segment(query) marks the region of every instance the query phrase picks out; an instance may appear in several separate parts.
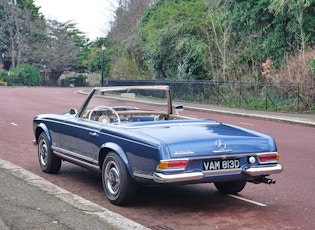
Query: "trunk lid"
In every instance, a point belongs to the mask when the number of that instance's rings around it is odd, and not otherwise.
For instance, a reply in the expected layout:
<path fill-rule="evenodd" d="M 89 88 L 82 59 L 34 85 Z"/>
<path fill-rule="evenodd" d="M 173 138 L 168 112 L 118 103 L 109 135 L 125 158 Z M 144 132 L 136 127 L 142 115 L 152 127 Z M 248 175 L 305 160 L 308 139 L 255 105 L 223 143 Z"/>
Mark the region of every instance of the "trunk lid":
<path fill-rule="evenodd" d="M 171 157 L 182 157 L 218 155 L 227 154 L 250 153 L 254 153 L 276 151 L 276 147 L 273 138 L 264 134 L 243 128 L 225 124 L 210 120 L 190 120 L 186 121 L 172 121 L 160 123 L 160 122 L 153 123 L 142 126 L 136 131 L 156 139 L 166 144 L 170 151 Z"/>

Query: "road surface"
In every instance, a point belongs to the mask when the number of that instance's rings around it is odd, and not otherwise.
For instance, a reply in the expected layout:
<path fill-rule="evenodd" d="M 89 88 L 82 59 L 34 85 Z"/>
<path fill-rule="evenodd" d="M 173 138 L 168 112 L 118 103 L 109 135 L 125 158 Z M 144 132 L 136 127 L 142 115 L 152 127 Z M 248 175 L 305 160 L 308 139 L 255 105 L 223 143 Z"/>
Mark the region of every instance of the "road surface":
<path fill-rule="evenodd" d="M 315 211 L 314 191 L 315 176 L 314 172 L 315 160 L 314 152 L 315 128 L 307 127 L 254 119 L 193 111 L 184 111 L 183 115 L 188 115 L 201 118 L 208 118 L 241 126 L 272 135 L 276 140 L 281 157 L 280 161 L 284 167 L 284 171 L 271 177 L 278 182 L 274 185 L 268 185 L 262 184 L 256 185 L 248 183 L 245 189 L 237 196 L 228 196 L 218 193 L 212 184 L 193 185 L 163 188 L 158 187 L 150 188 L 142 188 L 135 204 L 128 207 L 121 207 L 115 206 L 108 202 L 103 191 L 100 175 L 69 163 L 63 163 L 60 173 L 56 175 L 45 174 L 40 169 L 37 158 L 37 149 L 32 144 L 33 135 L 32 130 L 32 119 L 36 114 L 47 113 L 63 113 L 69 111 L 69 107 L 79 108 L 86 96 L 77 92 L 79 88 L 28 88 L 18 87 L 14 88 L 4 87 L 0 89 L 0 157 L 42 177 L 55 184 L 97 204 L 122 215 L 154 230 L 192 229 L 311 229 L 315 226 L 314 209 Z"/>

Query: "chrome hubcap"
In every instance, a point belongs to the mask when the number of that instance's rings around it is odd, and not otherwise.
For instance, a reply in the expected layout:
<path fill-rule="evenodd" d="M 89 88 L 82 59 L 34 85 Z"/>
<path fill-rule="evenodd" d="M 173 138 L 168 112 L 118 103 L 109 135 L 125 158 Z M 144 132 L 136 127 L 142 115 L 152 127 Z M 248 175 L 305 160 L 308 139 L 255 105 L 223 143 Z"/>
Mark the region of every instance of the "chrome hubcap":
<path fill-rule="evenodd" d="M 39 144 L 39 159 L 42 166 L 46 166 L 47 162 L 48 156 L 47 146 L 44 140 L 40 140 L 42 141 Z"/>
<path fill-rule="evenodd" d="M 105 172 L 105 181 L 107 190 L 111 196 L 116 196 L 120 191 L 120 184 L 119 171 L 117 166 L 115 162 L 111 161 L 107 164 Z"/>

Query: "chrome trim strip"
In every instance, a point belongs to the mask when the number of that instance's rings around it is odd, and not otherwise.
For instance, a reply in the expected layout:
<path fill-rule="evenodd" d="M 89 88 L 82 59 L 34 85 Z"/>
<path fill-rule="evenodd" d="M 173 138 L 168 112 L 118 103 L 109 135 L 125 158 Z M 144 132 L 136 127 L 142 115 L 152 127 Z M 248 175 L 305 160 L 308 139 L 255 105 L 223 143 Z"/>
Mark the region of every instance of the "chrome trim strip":
<path fill-rule="evenodd" d="M 54 147 L 52 147 L 55 154 L 56 155 L 66 161 L 68 161 L 75 164 L 80 166 L 97 172 L 101 172 L 100 168 L 99 167 L 98 163 L 94 164 L 93 163 L 93 162 L 84 161 L 84 159 L 76 158 L 73 155 L 69 154 L 68 153 L 68 152 L 71 153 L 71 151 L 67 151 L 60 148 Z"/>
<path fill-rule="evenodd" d="M 188 173 L 172 174 L 173 175 L 158 173 L 154 173 L 153 178 L 155 182 L 160 183 L 170 183 L 186 181 L 193 180 L 199 180 L 203 178 L 204 176 L 205 175 L 201 172 L 190 172 L 192 173 Z"/>
<path fill-rule="evenodd" d="M 139 173 L 134 173 L 136 172 L 133 173 L 135 177 L 137 177 L 147 179 L 151 179 L 152 181 L 153 177 L 152 175 L 148 175 Z"/>
<path fill-rule="evenodd" d="M 52 146 L 53 151 L 55 151 L 63 155 L 68 155 L 70 157 L 75 158 L 79 159 L 78 158 L 88 162 L 91 162 L 93 164 L 98 164 L 98 161 L 88 157 L 84 156 L 83 156 L 72 151 L 67 150 L 54 146 Z"/>
<path fill-rule="evenodd" d="M 224 150 L 214 150 L 211 152 L 216 153 L 227 153 L 232 152 L 232 149 L 226 149 Z"/>
<path fill-rule="evenodd" d="M 270 165 L 256 166 L 245 168 L 243 169 L 243 173 L 247 174 L 251 176 L 255 176 L 264 175 L 273 174 L 282 172 L 283 168 L 281 164 L 278 164 L 274 165 Z"/>
<path fill-rule="evenodd" d="M 240 168 L 235 168 L 233 169 L 216 170 L 212 170 L 202 171 L 204 175 L 219 174 L 227 174 L 238 173 L 242 171 L 242 169 Z"/>
<path fill-rule="evenodd" d="M 140 126 L 141 123 L 138 124 L 140 125 L 134 126 L 125 126 L 124 127 L 123 122 L 119 123 L 115 123 L 111 124 L 116 126 L 115 127 L 125 128 L 126 129 L 135 129 L 144 128 L 161 127 L 178 126 L 182 126 L 183 124 L 176 123 L 172 124 L 173 123 L 169 123 L 163 124 L 165 123 L 157 124 L 152 124 L 148 125 L 144 123 Z M 204 121 L 199 121 L 201 122 L 196 122 L 191 125 L 199 124 L 198 125 L 210 124 L 215 125 L 219 124 L 218 122 Z M 192 124 L 188 123 L 184 125 L 190 125 Z M 164 112 L 160 114 L 165 114 L 165 112 Z M 194 120 L 193 118 L 192 120 Z"/>
<path fill-rule="evenodd" d="M 259 153 L 241 153 L 235 154 L 217 155 L 212 156 L 198 157 L 186 157 L 185 159 L 189 158 L 189 161 L 201 160 L 216 159 L 227 159 L 240 158 L 245 157 L 256 156 L 256 158 L 258 154 L 274 154 L 278 152 L 261 152 Z M 177 160 L 182 159 L 180 158 L 176 159 Z"/>

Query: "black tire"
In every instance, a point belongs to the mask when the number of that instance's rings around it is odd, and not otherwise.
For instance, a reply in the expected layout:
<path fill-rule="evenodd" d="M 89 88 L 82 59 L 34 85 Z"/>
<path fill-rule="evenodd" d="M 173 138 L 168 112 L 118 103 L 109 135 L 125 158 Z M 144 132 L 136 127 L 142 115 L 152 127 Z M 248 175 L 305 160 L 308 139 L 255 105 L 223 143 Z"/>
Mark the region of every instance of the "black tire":
<path fill-rule="evenodd" d="M 215 187 L 222 193 L 227 194 L 236 194 L 243 190 L 246 184 L 246 181 L 241 180 L 239 181 L 234 181 L 222 182 L 218 182 L 214 183 Z"/>
<path fill-rule="evenodd" d="M 51 145 L 49 140 L 47 136 L 43 131 L 39 136 L 38 141 L 38 157 L 40 166 L 42 170 L 43 171 L 47 173 L 54 174 L 58 173 L 61 167 L 61 159 L 54 154 L 51 148 Z"/>
<path fill-rule="evenodd" d="M 130 175 L 126 168 L 124 163 L 120 157 L 114 152 L 109 152 L 104 160 L 102 171 L 102 181 L 104 190 L 107 197 L 112 204 L 123 206 L 131 203 L 136 198 L 137 194 L 137 185 Z"/>

